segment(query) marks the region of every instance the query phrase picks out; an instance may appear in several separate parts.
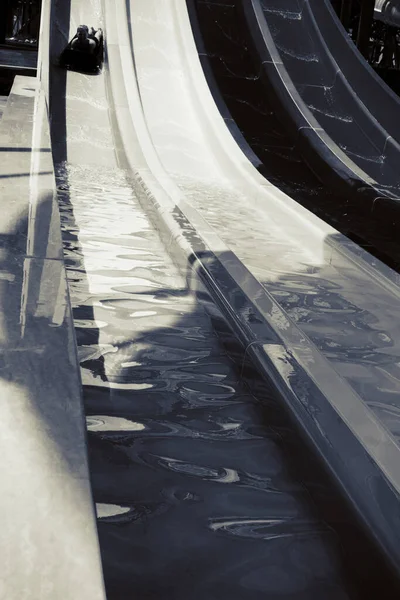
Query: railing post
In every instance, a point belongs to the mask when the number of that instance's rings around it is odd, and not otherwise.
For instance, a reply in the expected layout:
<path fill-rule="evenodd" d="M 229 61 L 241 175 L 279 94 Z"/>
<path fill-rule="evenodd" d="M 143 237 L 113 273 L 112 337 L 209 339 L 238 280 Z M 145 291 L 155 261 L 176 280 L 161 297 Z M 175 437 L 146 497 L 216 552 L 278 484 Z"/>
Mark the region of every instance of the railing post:
<path fill-rule="evenodd" d="M 41 6 L 41 0 L 0 0 L 0 44 L 6 43 L 9 37 L 16 37 L 13 41 L 13 45 L 18 44 L 32 46 L 32 40 L 38 38 Z M 29 41 L 25 44 L 24 38 L 28 38 Z"/>
<path fill-rule="evenodd" d="M 348 30 L 349 29 L 352 10 L 353 0 L 342 0 L 340 14 L 340 19 L 342 23 L 346 30 Z"/>
<path fill-rule="evenodd" d="M 368 59 L 369 51 L 369 45 L 371 29 L 374 14 L 375 0 L 362 0 L 360 18 L 357 39 L 357 44 L 358 48 L 364 57 Z"/>
<path fill-rule="evenodd" d="M 8 9 L 8 0 L 3 0 L 0 4 L 0 44 L 4 44 L 6 35 L 8 19 L 7 17 Z"/>

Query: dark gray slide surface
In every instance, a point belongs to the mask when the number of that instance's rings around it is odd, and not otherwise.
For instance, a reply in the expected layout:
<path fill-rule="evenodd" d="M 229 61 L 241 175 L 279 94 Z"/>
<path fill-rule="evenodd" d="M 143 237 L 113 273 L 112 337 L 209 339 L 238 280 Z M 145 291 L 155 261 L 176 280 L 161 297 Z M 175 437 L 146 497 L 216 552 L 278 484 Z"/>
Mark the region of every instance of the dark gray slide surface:
<path fill-rule="evenodd" d="M 308 9 L 323 41 L 327 51 L 337 63 L 345 79 L 349 82 L 354 93 L 380 125 L 395 141 L 400 142 L 400 99 L 384 82 L 359 52 L 340 22 L 329 0 L 308 0 Z"/>
<path fill-rule="evenodd" d="M 322 180 L 333 185 L 345 193 L 359 196 L 360 209 L 388 210 L 388 198 L 390 198 L 390 216 L 397 215 L 399 182 L 398 169 L 400 149 L 394 115 L 399 113 L 399 103 L 395 96 L 377 77 L 350 45 L 328 2 L 309 0 L 242 0 L 241 4 L 248 27 L 252 34 L 254 55 L 258 63 L 265 88 L 275 99 L 279 113 L 310 167 Z M 357 74 L 353 85 L 353 73 Z"/>

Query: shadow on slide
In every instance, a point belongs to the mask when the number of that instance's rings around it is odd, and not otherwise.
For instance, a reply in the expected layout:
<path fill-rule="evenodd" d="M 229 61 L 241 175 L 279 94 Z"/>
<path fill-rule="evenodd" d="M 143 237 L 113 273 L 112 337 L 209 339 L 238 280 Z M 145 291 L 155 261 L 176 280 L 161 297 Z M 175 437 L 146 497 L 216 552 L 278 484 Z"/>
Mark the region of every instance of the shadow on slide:
<path fill-rule="evenodd" d="M 193 312 L 182 311 L 172 327 L 146 326 L 146 332 L 125 333 L 124 340 L 107 357 L 107 370 L 96 356 L 81 365 L 102 379 L 102 384 L 85 386 L 85 403 L 89 424 L 90 459 L 95 500 L 109 509 L 98 522 L 108 600 L 120 600 L 133 588 L 140 597 L 174 600 L 229 597 L 237 600 L 262 598 L 273 590 L 304 598 L 324 597 L 373 600 L 385 589 L 386 600 L 398 597 L 398 586 L 313 455 L 304 445 L 269 383 L 261 378 L 227 323 L 207 294 L 198 292 Z M 110 303 L 110 322 L 122 323 L 124 314 L 155 308 L 156 302 L 163 302 L 163 312 L 191 300 L 189 289 L 155 288 L 135 291 L 130 302 Z M 126 419 L 136 424 L 135 432 L 107 426 L 107 419 Z M 213 341 L 198 310 L 208 310 L 217 341 Z M 129 385 L 144 386 L 141 391 L 128 390 Z M 314 517 L 307 516 L 310 497 Z M 214 255 L 201 257 L 212 263 Z M 292 501 L 299 505 L 294 511 Z"/>
<path fill-rule="evenodd" d="M 57 189 L 58 200 L 60 208 L 61 225 L 63 232 L 63 244 L 81 253 L 78 236 L 73 236 L 69 239 L 71 229 L 77 228 L 70 196 L 70 184 L 66 165 L 68 157 L 67 150 L 67 108 L 66 103 L 68 70 L 59 65 L 59 59 L 69 44 L 68 39 L 71 15 L 71 0 L 64 0 L 60 2 L 52 2 L 50 21 L 51 25 L 50 38 L 50 104 L 49 109 L 51 129 L 51 137 Z M 87 305 L 85 318 L 94 321 L 93 307 Z M 92 342 L 95 343 L 99 336 L 99 329 L 92 329 Z M 82 267 L 84 270 L 84 260 L 82 256 Z M 99 74 L 98 69 L 93 75 Z M 86 292 L 90 294 L 88 286 Z"/>

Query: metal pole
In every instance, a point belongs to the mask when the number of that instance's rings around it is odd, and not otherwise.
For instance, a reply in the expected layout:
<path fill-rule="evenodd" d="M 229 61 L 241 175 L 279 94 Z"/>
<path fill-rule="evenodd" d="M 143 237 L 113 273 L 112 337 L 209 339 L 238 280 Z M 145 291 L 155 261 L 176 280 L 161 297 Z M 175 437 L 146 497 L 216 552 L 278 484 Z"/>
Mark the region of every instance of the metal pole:
<path fill-rule="evenodd" d="M 369 51 L 369 44 L 371 28 L 372 23 L 374 15 L 375 0 L 362 0 L 361 11 L 358 31 L 357 40 L 357 44 L 358 48 L 364 57 L 368 59 Z"/>
<path fill-rule="evenodd" d="M 6 0 L 7 1 L 0 2 L 0 44 L 4 44 L 6 35 L 8 21 L 7 16 L 9 5 L 8 1 Z"/>
<path fill-rule="evenodd" d="M 342 0 L 340 14 L 340 19 L 342 23 L 346 30 L 348 30 L 350 25 L 350 22 L 352 11 L 353 0 Z"/>

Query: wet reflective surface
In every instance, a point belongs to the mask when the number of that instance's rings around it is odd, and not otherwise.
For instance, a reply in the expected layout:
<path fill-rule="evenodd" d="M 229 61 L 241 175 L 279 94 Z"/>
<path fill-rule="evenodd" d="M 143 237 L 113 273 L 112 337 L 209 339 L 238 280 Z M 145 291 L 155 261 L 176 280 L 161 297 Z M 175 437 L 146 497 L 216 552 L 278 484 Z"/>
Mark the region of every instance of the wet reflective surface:
<path fill-rule="evenodd" d="M 322 243 L 319 264 L 316 256 L 311 260 L 306 250 L 292 244 L 292 240 L 271 225 L 268 231 L 258 211 L 254 211 L 254 220 L 243 227 L 246 209 L 242 195 L 236 191 L 209 185 L 200 186 L 187 178 L 176 178 L 177 182 L 185 192 L 186 196 L 216 230 L 223 239 L 294 321 L 375 413 L 400 443 L 400 408 L 398 392 L 400 385 L 399 359 L 400 355 L 400 326 L 398 322 L 398 296 L 383 293 L 378 284 L 373 284 L 368 274 L 350 263 L 344 268 L 338 268 L 325 259 L 330 254 L 329 239 Z M 222 218 L 228 204 L 232 212 L 228 221 Z M 277 256 L 276 247 L 281 250 Z"/>
<path fill-rule="evenodd" d="M 269 389 L 243 357 L 243 353 L 220 314 L 201 287 L 196 296 L 189 293 L 121 171 L 117 167 L 104 78 L 54 70 L 51 77 L 53 154 L 58 165 L 58 184 L 66 262 L 80 358 L 89 442 L 91 471 L 108 599 L 141 598 L 301 598 L 355 598 L 378 597 L 383 572 L 332 489 L 324 482 L 310 456 L 292 430 Z M 135 58 L 141 80 L 141 98 L 152 118 L 149 127 L 157 152 L 174 172 L 175 181 L 190 195 L 190 167 L 197 167 L 197 187 L 205 203 L 214 195 L 210 208 L 225 223 L 232 187 L 229 175 L 218 193 L 219 168 L 207 169 L 214 161 L 206 144 L 195 139 L 204 134 L 195 117 L 186 129 L 191 112 L 178 111 L 189 95 L 182 82 L 181 62 L 172 78 L 167 74 L 168 61 L 176 56 L 169 1 L 157 2 L 158 13 L 147 0 L 134 5 Z M 102 13 L 98 1 L 67 3 L 58 0 L 52 51 L 71 37 L 69 29 Z M 287 243 L 277 270 L 296 256 Z M 295 267 L 311 259 L 300 252 Z M 165 80 L 164 103 L 160 103 L 159 87 Z M 279 243 L 280 230 L 271 228 L 271 236 Z M 216 173 L 216 191 L 206 178 Z M 244 197 L 232 195 L 235 207 Z M 158 22 L 148 18 L 152 6 Z M 167 117 L 169 107 L 178 118 Z"/>
<path fill-rule="evenodd" d="M 240 377 L 243 357 L 231 332 L 206 293 L 190 294 L 138 203 L 122 171 L 66 166 L 58 172 L 59 194 L 66 264 L 78 343 L 87 419 L 92 477 L 105 575 L 109 600 L 125 598 L 258 598 L 265 597 L 345 599 L 358 597 L 346 573 L 346 560 L 335 533 L 317 514 L 309 496 L 309 489 L 324 489 L 312 468 L 304 469 L 307 486 L 302 481 L 301 469 L 294 473 L 292 456 L 306 456 L 265 385 L 248 366 Z M 344 522 L 338 500 L 331 520 Z"/>

